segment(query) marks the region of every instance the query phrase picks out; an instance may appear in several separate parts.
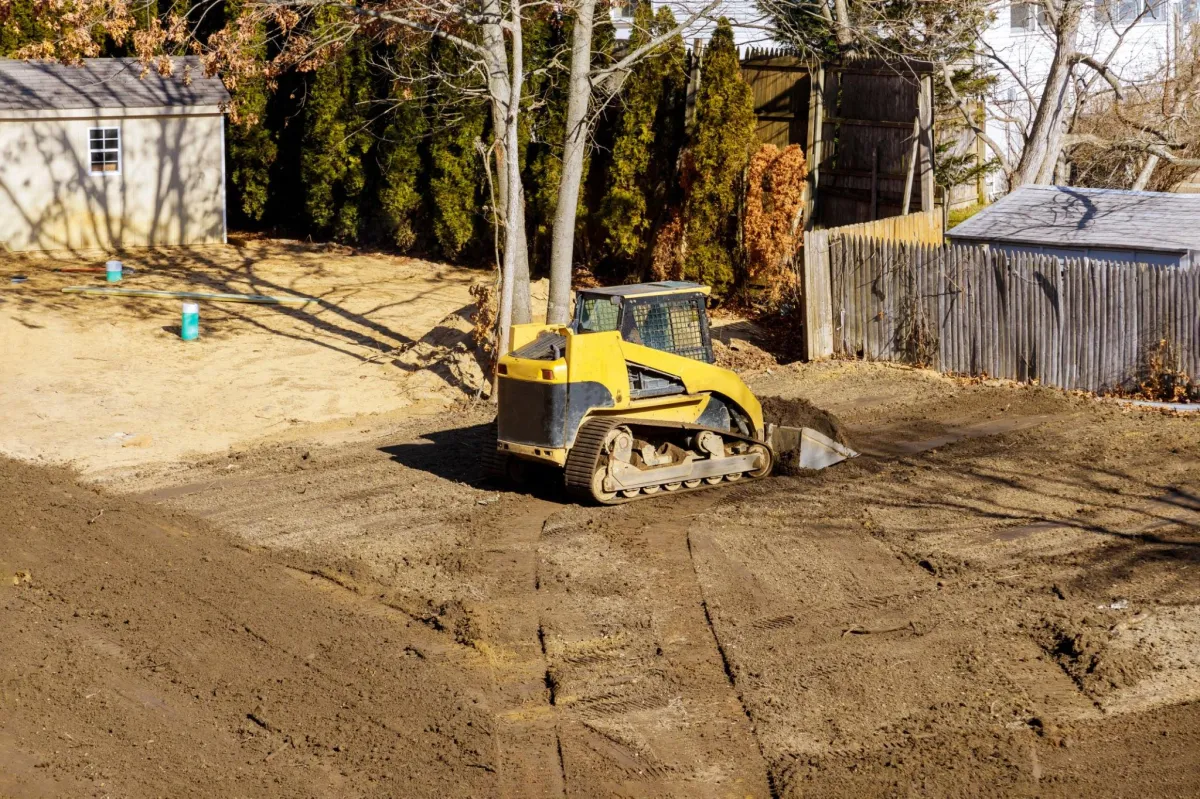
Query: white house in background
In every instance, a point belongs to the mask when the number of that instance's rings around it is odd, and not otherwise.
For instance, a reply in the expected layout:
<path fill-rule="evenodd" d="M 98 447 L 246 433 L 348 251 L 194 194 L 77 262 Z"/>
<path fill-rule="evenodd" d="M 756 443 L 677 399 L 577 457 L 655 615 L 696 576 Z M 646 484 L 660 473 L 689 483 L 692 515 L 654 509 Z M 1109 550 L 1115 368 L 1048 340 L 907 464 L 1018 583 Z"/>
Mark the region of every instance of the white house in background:
<path fill-rule="evenodd" d="M 206 78 L 197 58 L 180 58 L 173 61 L 173 75 L 164 76 L 132 59 L 86 59 L 81 66 L 0 59 L 0 247 L 17 251 L 222 243 L 225 239 L 224 110 L 230 98 L 219 78 Z"/>
<path fill-rule="evenodd" d="M 1199 20 L 1200 0 L 1092 0 L 1085 9 L 1079 33 L 1078 49 L 1102 62 L 1109 59 L 1112 71 L 1126 84 L 1161 76 L 1170 66 L 1177 42 L 1191 34 Z M 1040 4 L 1025 2 L 1000 2 L 995 7 L 995 19 L 979 43 L 986 54 L 984 62 L 999 81 L 988 105 L 987 132 L 1015 158 L 1021 151 L 1021 129 L 1031 120 L 1054 54 L 1054 37 L 1043 28 L 1044 12 Z"/>
<path fill-rule="evenodd" d="M 719 5 L 708 13 L 707 17 L 727 16 L 733 27 L 734 38 L 740 52 L 751 47 L 768 48 L 780 46 L 771 35 L 771 19 L 759 10 L 754 0 L 723 0 Z M 614 0 L 610 10 L 617 40 L 627 40 L 630 35 L 636 0 Z M 679 23 L 710 5 L 710 0 L 650 0 L 655 11 L 663 7 L 670 8 Z M 697 38 L 706 43 L 716 25 L 706 18 L 689 27 L 681 36 L 689 47 Z"/>

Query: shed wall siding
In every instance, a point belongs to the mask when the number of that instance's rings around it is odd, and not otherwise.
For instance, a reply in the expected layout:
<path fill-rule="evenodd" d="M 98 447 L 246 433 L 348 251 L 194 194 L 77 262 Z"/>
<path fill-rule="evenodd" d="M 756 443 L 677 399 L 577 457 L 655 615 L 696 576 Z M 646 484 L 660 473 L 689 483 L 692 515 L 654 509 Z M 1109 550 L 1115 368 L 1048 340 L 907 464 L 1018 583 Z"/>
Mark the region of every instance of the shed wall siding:
<path fill-rule="evenodd" d="M 90 114 L 72 119 L 0 120 L 0 245 L 14 251 L 209 244 L 224 242 L 223 119 L 221 115 L 129 116 L 118 120 Z M 88 130 L 93 127 L 120 127 L 123 157 L 119 174 L 91 175 L 88 171 Z"/>

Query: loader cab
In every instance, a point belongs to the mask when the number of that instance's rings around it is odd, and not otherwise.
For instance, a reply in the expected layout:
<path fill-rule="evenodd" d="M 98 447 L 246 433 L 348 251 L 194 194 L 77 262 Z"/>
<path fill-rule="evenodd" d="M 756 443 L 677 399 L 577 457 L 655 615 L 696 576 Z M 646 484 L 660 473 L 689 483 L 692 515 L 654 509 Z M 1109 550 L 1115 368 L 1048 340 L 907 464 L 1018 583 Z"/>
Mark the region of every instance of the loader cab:
<path fill-rule="evenodd" d="M 710 288 L 695 283 L 680 281 L 662 281 L 651 283 L 582 290 L 578 294 L 573 330 L 578 334 L 619 331 L 625 341 L 708 363 L 715 362 L 708 321 L 706 300 Z"/>

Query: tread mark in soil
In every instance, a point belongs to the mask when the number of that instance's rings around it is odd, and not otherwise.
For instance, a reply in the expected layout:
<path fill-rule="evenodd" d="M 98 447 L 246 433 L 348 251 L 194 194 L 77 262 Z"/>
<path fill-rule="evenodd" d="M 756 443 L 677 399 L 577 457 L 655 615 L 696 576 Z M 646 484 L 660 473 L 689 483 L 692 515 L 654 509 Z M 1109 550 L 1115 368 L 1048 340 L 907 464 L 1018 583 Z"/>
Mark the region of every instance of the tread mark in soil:
<path fill-rule="evenodd" d="M 751 732 L 766 767 L 766 773 L 771 799 L 780 799 L 781 795 L 774 771 L 764 749 L 753 717 L 738 686 L 729 660 L 712 620 L 707 601 L 703 596 L 703 584 L 696 569 L 690 532 L 687 537 L 687 549 L 702 597 L 701 602 L 704 618 L 719 654 L 726 677 L 749 723 Z"/>

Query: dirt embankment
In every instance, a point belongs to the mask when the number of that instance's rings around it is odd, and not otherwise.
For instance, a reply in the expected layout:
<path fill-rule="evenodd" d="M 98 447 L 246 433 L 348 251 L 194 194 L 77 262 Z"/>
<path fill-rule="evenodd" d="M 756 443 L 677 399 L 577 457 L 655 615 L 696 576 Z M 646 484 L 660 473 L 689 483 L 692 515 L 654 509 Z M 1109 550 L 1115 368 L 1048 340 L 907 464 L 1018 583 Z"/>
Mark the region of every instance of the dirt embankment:
<path fill-rule="evenodd" d="M 156 796 L 437 796 L 494 794 L 496 762 L 487 703 L 488 668 L 482 657 L 405 615 L 334 588 L 322 591 L 311 576 L 272 564 L 259 553 L 237 546 L 203 522 L 79 485 L 67 471 L 0 460 L 0 652 L 0 795 L 7 797 Z"/>

